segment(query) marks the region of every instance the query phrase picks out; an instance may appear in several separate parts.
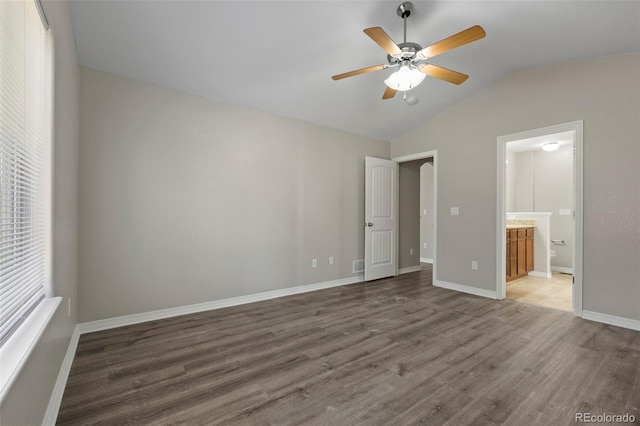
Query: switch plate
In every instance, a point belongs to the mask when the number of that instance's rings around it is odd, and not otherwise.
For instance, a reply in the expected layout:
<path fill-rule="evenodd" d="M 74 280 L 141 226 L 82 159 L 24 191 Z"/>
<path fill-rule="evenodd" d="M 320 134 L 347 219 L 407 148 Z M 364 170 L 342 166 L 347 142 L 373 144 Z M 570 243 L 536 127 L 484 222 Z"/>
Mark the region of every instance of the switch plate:
<path fill-rule="evenodd" d="M 329 258 L 329 265 L 333 265 L 334 263 L 334 258 L 335 257 L 331 256 Z"/>
<path fill-rule="evenodd" d="M 427 209 L 424 209 L 423 211 L 423 215 L 425 215 L 426 217 L 427 213 Z"/>
<path fill-rule="evenodd" d="M 559 209 L 559 215 L 562 216 L 571 216 L 572 213 L 570 212 L 573 210 L 569 209 Z"/>
<path fill-rule="evenodd" d="M 458 216 L 459 214 L 459 207 L 451 207 L 450 212 L 451 215 L 454 216 Z"/>
<path fill-rule="evenodd" d="M 316 268 L 317 266 L 317 259 L 313 258 L 315 259 L 312 259 L 312 268 Z"/>
<path fill-rule="evenodd" d="M 426 242 L 424 243 L 423 244 L 423 248 L 426 248 L 424 249 L 428 248 L 428 243 Z"/>
<path fill-rule="evenodd" d="M 475 261 L 470 262 L 472 263 L 471 268 L 472 266 L 472 270 L 478 270 L 478 263 L 479 262 Z"/>
<path fill-rule="evenodd" d="M 410 248 L 410 252 L 409 250 L 410 253 L 408 254 L 413 255 L 413 248 Z"/>

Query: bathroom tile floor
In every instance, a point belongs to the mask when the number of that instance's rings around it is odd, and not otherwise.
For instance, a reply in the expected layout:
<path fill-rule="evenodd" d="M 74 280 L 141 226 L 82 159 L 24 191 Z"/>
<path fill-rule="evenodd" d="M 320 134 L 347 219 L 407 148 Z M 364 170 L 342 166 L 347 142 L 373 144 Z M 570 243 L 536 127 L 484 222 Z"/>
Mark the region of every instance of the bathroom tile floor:
<path fill-rule="evenodd" d="M 572 275 L 553 272 L 550 279 L 529 276 L 517 279 L 507 283 L 506 290 L 506 297 L 510 299 L 522 302 L 566 311 L 573 312 L 572 303 Z"/>

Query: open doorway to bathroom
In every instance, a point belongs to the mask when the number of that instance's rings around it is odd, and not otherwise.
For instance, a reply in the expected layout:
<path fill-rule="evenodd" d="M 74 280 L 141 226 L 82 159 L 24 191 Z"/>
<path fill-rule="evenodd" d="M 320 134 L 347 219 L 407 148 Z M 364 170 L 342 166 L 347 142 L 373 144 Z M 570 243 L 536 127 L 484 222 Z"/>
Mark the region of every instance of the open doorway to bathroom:
<path fill-rule="evenodd" d="M 581 288 L 574 286 L 575 276 L 581 276 L 581 227 L 576 223 L 581 221 L 581 154 L 578 160 L 582 139 L 582 122 L 576 122 L 499 138 L 499 174 L 498 208 L 502 257 L 498 263 L 503 272 L 499 275 L 498 294 L 510 299 L 581 314 Z"/>
<path fill-rule="evenodd" d="M 573 253 L 574 236 L 573 227 L 574 202 L 573 198 L 573 156 L 575 132 L 568 131 L 507 142 L 506 167 L 506 241 L 507 247 L 506 298 L 567 311 L 573 311 L 572 297 Z"/>

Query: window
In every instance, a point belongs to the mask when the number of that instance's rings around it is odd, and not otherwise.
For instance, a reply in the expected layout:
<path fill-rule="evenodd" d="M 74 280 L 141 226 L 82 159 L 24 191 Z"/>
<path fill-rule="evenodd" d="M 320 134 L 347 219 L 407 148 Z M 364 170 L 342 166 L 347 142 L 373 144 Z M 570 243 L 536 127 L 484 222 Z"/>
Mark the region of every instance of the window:
<path fill-rule="evenodd" d="M 7 373 L 9 356 L 5 351 L 13 340 L 24 340 L 23 330 L 50 293 L 51 223 L 51 129 L 52 125 L 51 102 L 52 82 L 51 37 L 38 4 L 31 0 L 0 2 L 0 346 L 3 363 L 1 388 L 4 394 L 7 375 L 12 376 L 14 372 Z M 23 352 L 18 358 L 25 358 Z"/>

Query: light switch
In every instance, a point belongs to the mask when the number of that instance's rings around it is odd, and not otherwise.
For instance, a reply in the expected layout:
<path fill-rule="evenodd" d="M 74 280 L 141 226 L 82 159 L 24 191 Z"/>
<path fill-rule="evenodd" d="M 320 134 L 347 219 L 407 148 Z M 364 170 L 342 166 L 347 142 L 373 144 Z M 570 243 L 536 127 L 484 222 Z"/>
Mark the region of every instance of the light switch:
<path fill-rule="evenodd" d="M 450 212 L 451 215 L 454 216 L 458 216 L 459 214 L 459 208 L 457 207 L 451 207 Z"/>
<path fill-rule="evenodd" d="M 427 213 L 427 209 L 424 209 L 423 211 L 423 215 L 425 215 L 426 217 Z"/>

